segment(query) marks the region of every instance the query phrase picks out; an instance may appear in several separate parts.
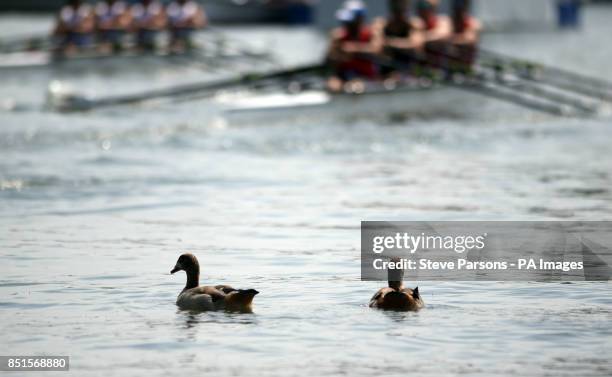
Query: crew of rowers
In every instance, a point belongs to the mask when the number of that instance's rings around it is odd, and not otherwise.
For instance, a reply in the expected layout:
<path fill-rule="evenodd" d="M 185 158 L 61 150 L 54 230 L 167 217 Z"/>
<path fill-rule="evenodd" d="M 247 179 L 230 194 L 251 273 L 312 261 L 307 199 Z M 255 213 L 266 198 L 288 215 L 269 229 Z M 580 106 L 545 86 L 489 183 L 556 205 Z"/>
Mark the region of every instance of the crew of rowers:
<path fill-rule="evenodd" d="M 69 54 L 94 48 L 103 53 L 111 53 L 121 51 L 124 45 L 125 36 L 133 35 L 136 49 L 143 51 L 153 51 L 157 49 L 157 43 L 158 35 L 165 31 L 169 31 L 169 44 L 168 48 L 170 52 L 184 52 L 192 47 L 192 35 L 194 31 L 203 28 L 208 24 L 205 12 L 198 2 L 193 0 L 175 0 L 164 6 L 160 0 L 140 0 L 135 4 L 129 4 L 122 0 L 102 0 L 92 5 L 80 0 L 68 0 L 65 6 L 61 8 L 57 18 L 57 24 L 53 34 L 58 38 L 59 52 Z"/>
<path fill-rule="evenodd" d="M 416 18 L 411 15 L 411 0 L 389 0 L 389 14 L 387 18 L 376 19 L 371 24 L 367 24 L 367 9 L 362 1 L 348 0 L 336 14 L 341 26 L 333 30 L 327 58 L 330 65 L 333 69 L 333 74 L 328 83 L 329 89 L 333 91 L 349 90 L 353 87 L 362 85 L 363 80 L 381 80 L 398 81 L 402 73 L 420 71 L 425 67 L 436 68 L 447 72 L 468 71 L 475 61 L 481 26 L 479 22 L 470 15 L 470 0 L 453 0 L 449 17 L 438 12 L 438 0 L 418 0 L 416 5 L 417 13 Z"/>

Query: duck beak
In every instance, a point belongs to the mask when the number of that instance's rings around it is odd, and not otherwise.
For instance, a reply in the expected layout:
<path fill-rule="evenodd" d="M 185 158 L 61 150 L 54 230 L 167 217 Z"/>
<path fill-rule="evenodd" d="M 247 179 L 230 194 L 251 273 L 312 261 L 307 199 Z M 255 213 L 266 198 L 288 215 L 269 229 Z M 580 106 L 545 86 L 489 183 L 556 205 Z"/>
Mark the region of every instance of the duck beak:
<path fill-rule="evenodd" d="M 177 263 L 173 269 L 172 269 L 170 273 L 173 274 L 178 271 L 182 270 L 182 266 L 177 262 Z"/>

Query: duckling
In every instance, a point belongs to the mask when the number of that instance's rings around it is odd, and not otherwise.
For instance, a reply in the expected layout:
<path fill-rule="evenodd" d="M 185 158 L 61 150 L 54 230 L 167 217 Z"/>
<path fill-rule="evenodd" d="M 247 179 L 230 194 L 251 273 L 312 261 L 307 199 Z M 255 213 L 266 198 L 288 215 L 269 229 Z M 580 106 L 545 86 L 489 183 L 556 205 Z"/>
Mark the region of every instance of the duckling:
<path fill-rule="evenodd" d="M 180 309 L 200 311 L 221 310 L 244 312 L 251 312 L 253 297 L 259 293 L 256 289 L 239 290 L 226 285 L 208 286 L 199 286 L 199 279 L 200 267 L 197 259 L 194 254 L 187 253 L 180 256 L 177 261 L 175 266 L 170 273 L 173 274 L 181 270 L 185 271 L 187 275 L 187 281 L 186 285 L 177 298 L 176 304 Z"/>
<path fill-rule="evenodd" d="M 378 308 L 386 310 L 407 311 L 417 311 L 424 307 L 424 302 L 419 293 L 419 288 L 417 287 L 413 289 L 403 287 L 403 279 L 404 269 L 388 269 L 388 285 L 390 286 L 381 289 L 370 299 L 369 307 Z M 397 259 L 392 259 L 392 261 L 397 261 Z"/>

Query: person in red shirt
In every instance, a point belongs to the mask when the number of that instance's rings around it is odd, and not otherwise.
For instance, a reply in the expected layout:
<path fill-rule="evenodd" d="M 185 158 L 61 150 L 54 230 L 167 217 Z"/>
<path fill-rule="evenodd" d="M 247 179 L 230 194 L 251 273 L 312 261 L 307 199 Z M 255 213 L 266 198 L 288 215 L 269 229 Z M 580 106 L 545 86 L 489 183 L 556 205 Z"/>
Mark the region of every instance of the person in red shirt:
<path fill-rule="evenodd" d="M 453 70 L 457 71 L 469 71 L 476 60 L 480 33 L 481 29 L 481 23 L 470 14 L 470 0 L 454 0 L 451 8 L 452 34 L 449 39 L 449 55 L 453 56 L 454 64 Z"/>
<path fill-rule="evenodd" d="M 359 1 L 349 1 L 337 13 L 337 18 L 343 24 L 331 32 L 331 41 L 327 57 L 328 62 L 334 71 L 333 75 L 328 81 L 328 88 L 332 91 L 341 91 L 345 89 L 345 84 L 351 83 L 354 88 L 359 87 L 363 79 L 370 80 L 377 78 L 378 73 L 373 58 L 380 50 L 377 39 L 369 26 L 365 23 L 366 13 L 365 6 Z"/>
<path fill-rule="evenodd" d="M 410 12 L 410 0 L 388 0 L 389 8 L 389 13 L 388 17 L 384 19 L 380 19 L 375 22 L 375 29 L 377 34 L 382 40 L 382 56 L 390 58 L 392 62 L 398 65 L 400 71 L 406 71 L 412 69 L 416 62 L 420 64 L 422 51 L 424 45 L 422 25 L 419 19 L 411 17 Z M 392 66 L 381 66 L 381 72 L 386 78 L 393 77 L 397 78 L 399 73 L 397 67 Z"/>
<path fill-rule="evenodd" d="M 417 13 L 422 23 L 422 27 L 424 32 L 424 39 L 426 58 L 429 64 L 435 67 L 440 67 L 446 64 L 446 58 L 445 58 L 447 43 L 452 34 L 452 24 L 450 18 L 444 15 L 438 14 L 438 0 L 419 0 L 417 4 Z"/>

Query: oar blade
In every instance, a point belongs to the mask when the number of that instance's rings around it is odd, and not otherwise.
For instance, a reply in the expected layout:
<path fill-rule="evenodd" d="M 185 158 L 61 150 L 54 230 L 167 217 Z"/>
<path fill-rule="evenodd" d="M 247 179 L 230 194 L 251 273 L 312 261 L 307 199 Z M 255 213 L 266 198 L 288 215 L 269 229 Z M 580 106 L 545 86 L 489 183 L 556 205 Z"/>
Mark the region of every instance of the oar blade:
<path fill-rule="evenodd" d="M 253 72 L 230 78 L 176 86 L 162 89 L 155 89 L 138 93 L 90 99 L 71 90 L 61 84 L 53 83 L 49 86 L 47 101 L 50 107 L 58 111 L 82 111 L 91 110 L 96 108 L 134 104 L 161 98 L 178 98 L 197 94 L 201 97 L 225 89 L 248 85 L 253 85 L 266 80 L 289 80 L 297 75 L 314 74 L 321 74 L 326 69 L 324 64 L 312 64 L 293 68 L 264 73 L 258 72 Z"/>

